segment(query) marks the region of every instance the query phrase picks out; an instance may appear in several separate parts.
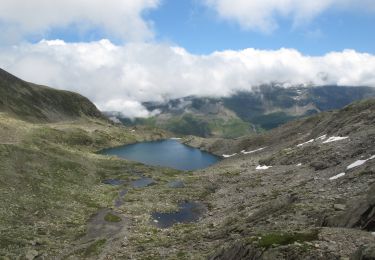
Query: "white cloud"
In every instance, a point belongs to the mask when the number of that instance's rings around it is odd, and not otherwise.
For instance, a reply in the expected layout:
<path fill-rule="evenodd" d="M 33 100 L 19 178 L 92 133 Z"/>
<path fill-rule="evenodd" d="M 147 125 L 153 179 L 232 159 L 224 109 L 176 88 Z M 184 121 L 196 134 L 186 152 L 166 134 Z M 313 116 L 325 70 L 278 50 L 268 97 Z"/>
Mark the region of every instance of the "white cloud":
<path fill-rule="evenodd" d="M 246 49 L 238 51 L 225 51 L 217 52 L 207 55 L 193 55 L 182 48 L 159 44 L 131 43 L 121 46 L 115 45 L 107 40 L 88 43 L 67 43 L 58 40 L 54 41 L 42 41 L 36 44 L 22 44 L 17 46 L 0 48 L 0 67 L 28 81 L 78 92 L 86 96 L 96 103 L 102 110 L 117 110 L 131 117 L 138 116 L 145 117 L 150 114 L 139 103 L 146 101 L 159 101 L 191 95 L 206 96 L 227 96 L 239 90 L 247 90 L 251 91 L 254 86 L 275 82 L 293 84 L 305 84 L 320 85 L 327 84 L 375 86 L 375 56 L 350 50 L 329 53 L 323 56 L 305 56 L 294 49 L 266 50 Z"/>
<path fill-rule="evenodd" d="M 142 118 L 149 117 L 151 114 L 143 105 L 136 101 L 126 100 L 119 98 L 117 99 L 112 99 L 107 102 L 102 103 L 101 105 L 101 109 L 105 111 L 112 111 L 114 112 L 119 111 L 124 116 L 131 118 Z"/>
<path fill-rule="evenodd" d="M 105 35 L 128 40 L 141 40 L 152 37 L 152 31 L 149 24 L 142 18 L 142 13 L 146 10 L 159 6 L 159 0 L 94 0 L 59 0 L 55 1 L 37 0 L 0 0 L 0 28 L 2 31 L 1 41 L 4 42 L 10 39 L 14 41 L 25 36 L 32 35 L 43 35 L 56 28 L 66 28 L 73 27 L 75 31 L 88 32 L 94 31 L 98 29 L 104 31 Z"/>
<path fill-rule="evenodd" d="M 228 20 L 235 21 L 245 29 L 255 30 L 265 32 L 271 32 L 276 29 L 280 18 L 285 19 L 291 19 L 295 25 L 306 23 L 327 10 L 332 8 L 352 11 L 356 9 L 360 10 L 373 11 L 375 10 L 375 1 L 371 0 L 309 0 L 305 1 L 301 0 L 204 0 L 204 3 L 211 8 L 222 18 Z"/>

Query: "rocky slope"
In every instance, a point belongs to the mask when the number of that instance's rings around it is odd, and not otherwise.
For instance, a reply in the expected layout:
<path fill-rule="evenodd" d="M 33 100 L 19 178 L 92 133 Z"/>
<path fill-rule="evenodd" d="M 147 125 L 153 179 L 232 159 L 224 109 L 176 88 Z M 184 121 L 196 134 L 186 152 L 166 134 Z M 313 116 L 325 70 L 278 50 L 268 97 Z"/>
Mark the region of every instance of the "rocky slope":
<path fill-rule="evenodd" d="M 208 196 L 212 211 L 205 221 L 214 225 L 207 237 L 217 242 L 218 250 L 210 256 L 214 259 L 373 259 L 375 242 L 374 229 L 375 147 L 375 100 L 367 100 L 349 106 L 339 111 L 325 113 L 303 120 L 290 123 L 262 135 L 234 140 L 217 140 L 206 142 L 201 139 L 201 146 L 220 154 L 233 155 L 216 166 L 201 173 L 215 187 L 213 193 Z M 195 140 L 195 145 L 200 144 Z"/>
<path fill-rule="evenodd" d="M 88 117 L 103 118 L 103 117 L 99 110 L 86 98 L 76 93 L 58 90 L 26 82 L 16 77 L 1 69 L 0 70 L 0 112 L 6 112 L 21 119 L 36 122 L 56 122 L 64 120 L 73 120 L 84 116 Z"/>

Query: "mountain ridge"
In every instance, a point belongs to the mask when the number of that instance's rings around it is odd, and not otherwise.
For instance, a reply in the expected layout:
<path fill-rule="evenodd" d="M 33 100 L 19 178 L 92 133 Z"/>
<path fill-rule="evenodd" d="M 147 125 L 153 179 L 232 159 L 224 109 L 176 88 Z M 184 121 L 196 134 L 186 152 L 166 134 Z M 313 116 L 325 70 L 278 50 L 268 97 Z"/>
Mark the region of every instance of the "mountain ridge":
<path fill-rule="evenodd" d="M 0 69 L 0 111 L 8 113 L 18 118 L 29 121 L 38 122 L 54 122 L 79 119 L 80 117 L 105 118 L 90 100 L 77 93 L 63 90 L 58 90 L 45 86 L 43 86 L 27 82 L 9 73 L 4 70 Z"/>
<path fill-rule="evenodd" d="M 326 86 L 308 87 L 298 86 L 286 88 L 276 85 L 263 85 L 250 92 L 238 92 L 229 97 L 218 98 L 200 97 L 191 96 L 164 102 L 146 102 L 142 104 L 156 116 L 146 119 L 136 119 L 132 121 L 122 118 L 120 113 L 106 113 L 112 116 L 117 116 L 126 125 L 148 125 L 165 129 L 177 134 L 188 135 L 195 135 L 203 137 L 219 137 L 234 138 L 244 135 L 258 133 L 264 130 L 269 130 L 292 120 L 329 110 L 339 109 L 355 101 L 375 96 L 375 89 L 370 87 L 332 86 Z M 200 128 L 186 127 L 189 123 L 191 126 L 194 122 Z"/>

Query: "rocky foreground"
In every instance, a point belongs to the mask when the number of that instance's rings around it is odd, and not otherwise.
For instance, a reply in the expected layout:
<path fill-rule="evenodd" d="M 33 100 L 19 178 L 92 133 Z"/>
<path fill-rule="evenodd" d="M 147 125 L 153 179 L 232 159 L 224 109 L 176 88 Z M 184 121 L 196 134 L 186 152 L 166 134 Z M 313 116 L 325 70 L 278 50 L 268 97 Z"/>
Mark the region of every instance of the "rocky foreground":
<path fill-rule="evenodd" d="M 193 172 L 187 172 L 148 166 L 96 154 L 101 148 L 138 141 L 166 138 L 166 133 L 142 129 L 132 130 L 111 125 L 101 119 L 45 124 L 28 123 L 2 114 L 0 122 L 0 190 L 2 201 L 0 205 L 0 256 L 4 259 L 24 258 L 31 259 L 370 259 L 374 257 L 375 233 L 375 99 L 353 104 L 340 111 L 324 113 L 310 118 L 293 122 L 261 135 L 229 140 L 188 138 L 185 142 L 225 157 L 221 162 L 209 168 Z M 184 201 L 204 204 L 204 213 L 198 222 L 176 224 L 167 228 L 160 227 L 152 216 L 156 212 L 175 212 Z M 146 185 L 133 185 L 144 178 L 153 180 Z"/>
<path fill-rule="evenodd" d="M 374 259 L 375 255 L 375 129 L 375 100 L 368 100 L 351 105 L 338 112 L 325 113 L 303 120 L 290 123 L 263 135 L 232 140 L 215 140 L 207 141 L 191 138 L 185 142 L 228 157 L 218 165 L 198 173 L 211 184 L 213 192 L 207 197 L 211 209 L 208 216 L 202 221 L 213 226 L 207 237 L 220 248 L 209 257 L 215 259 Z"/>

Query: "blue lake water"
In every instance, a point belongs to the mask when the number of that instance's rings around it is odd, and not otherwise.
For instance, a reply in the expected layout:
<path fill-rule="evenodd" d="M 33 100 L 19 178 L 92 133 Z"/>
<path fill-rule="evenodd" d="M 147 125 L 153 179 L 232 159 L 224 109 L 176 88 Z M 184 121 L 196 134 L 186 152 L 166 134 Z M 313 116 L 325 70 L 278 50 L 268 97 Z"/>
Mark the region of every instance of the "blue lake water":
<path fill-rule="evenodd" d="M 175 140 L 169 139 L 168 140 L 145 142 L 127 145 L 103 150 L 99 153 L 109 155 L 115 155 L 122 158 L 143 163 L 147 165 L 168 167 L 180 170 L 193 170 L 205 168 L 219 161 L 221 159 L 216 156 L 198 149 L 187 146 Z"/>

